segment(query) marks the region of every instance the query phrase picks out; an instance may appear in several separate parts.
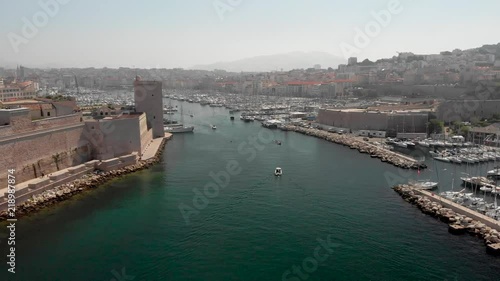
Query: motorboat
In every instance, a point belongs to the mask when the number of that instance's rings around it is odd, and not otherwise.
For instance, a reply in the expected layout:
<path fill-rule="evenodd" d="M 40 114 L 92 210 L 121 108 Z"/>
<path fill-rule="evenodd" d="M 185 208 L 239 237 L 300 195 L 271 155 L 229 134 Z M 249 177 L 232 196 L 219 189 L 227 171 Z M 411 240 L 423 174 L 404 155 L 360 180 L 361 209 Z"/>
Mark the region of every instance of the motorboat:
<path fill-rule="evenodd" d="M 450 162 L 450 159 L 446 157 L 436 156 L 438 157 L 434 157 L 434 159 L 439 161 L 446 162 Z"/>
<path fill-rule="evenodd" d="M 484 192 L 490 192 L 494 189 L 490 187 L 482 186 L 484 187 L 480 187 L 480 190 Z"/>
<path fill-rule="evenodd" d="M 274 171 L 275 176 L 281 176 L 282 174 L 283 173 L 281 168 L 280 167 L 276 167 L 275 172 Z"/>
<path fill-rule="evenodd" d="M 212 125 L 211 127 L 214 131 L 216 129 L 216 125 Z"/>
<path fill-rule="evenodd" d="M 406 142 L 405 142 L 397 141 L 399 142 L 394 142 L 394 145 L 404 148 L 407 148 L 408 147 Z"/>
<path fill-rule="evenodd" d="M 242 116 L 242 120 L 245 122 L 253 122 L 255 119 L 253 117 L 247 116 Z"/>
<path fill-rule="evenodd" d="M 438 182 L 434 182 L 427 180 L 420 180 L 418 181 L 410 181 L 409 183 L 415 186 L 416 188 L 426 190 L 432 190 L 438 187 Z"/>
<path fill-rule="evenodd" d="M 416 144 L 415 146 L 415 143 L 409 141 L 405 141 L 407 142 L 403 142 L 405 143 L 407 148 L 415 148 Z"/>
<path fill-rule="evenodd" d="M 498 167 L 494 169 L 487 172 L 488 177 L 489 176 L 496 177 L 500 177 L 500 167 Z"/>
<path fill-rule="evenodd" d="M 427 190 L 431 190 L 435 189 L 438 185 L 438 182 L 426 181 L 419 181 L 421 182 L 417 182 L 417 186 L 422 189 Z"/>

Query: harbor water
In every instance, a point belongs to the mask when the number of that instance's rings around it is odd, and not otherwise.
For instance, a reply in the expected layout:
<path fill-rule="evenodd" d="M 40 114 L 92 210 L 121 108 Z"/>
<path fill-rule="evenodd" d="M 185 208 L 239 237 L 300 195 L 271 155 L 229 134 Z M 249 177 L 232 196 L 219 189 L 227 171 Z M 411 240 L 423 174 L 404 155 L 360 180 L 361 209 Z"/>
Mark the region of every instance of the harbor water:
<path fill-rule="evenodd" d="M 192 134 L 177 134 L 167 143 L 163 161 L 150 169 L 126 176 L 18 221 L 16 227 L 16 274 L 8 273 L 5 265 L 0 280 L 215 280 L 500 280 L 500 259 L 487 254 L 482 241 L 472 236 L 455 236 L 448 233 L 447 225 L 420 212 L 391 189 L 391 185 L 412 179 L 440 179 L 439 192 L 451 189 L 453 176 L 455 190 L 461 189 L 459 178 L 464 172 L 479 173 L 493 167 L 493 162 L 472 168 L 426 160 L 429 168 L 422 171 L 399 169 L 351 149 L 297 133 L 265 129 L 257 122 L 243 122 L 237 117 L 230 121 L 228 110 L 183 102 L 184 124 L 196 126 Z M 1 253 L 7 255 L 6 228 L 1 227 Z M 283 177 L 274 177 L 275 167 L 283 168 Z M 178 112 L 173 117 L 180 120 Z M 181 102 L 171 103 L 180 107 Z"/>

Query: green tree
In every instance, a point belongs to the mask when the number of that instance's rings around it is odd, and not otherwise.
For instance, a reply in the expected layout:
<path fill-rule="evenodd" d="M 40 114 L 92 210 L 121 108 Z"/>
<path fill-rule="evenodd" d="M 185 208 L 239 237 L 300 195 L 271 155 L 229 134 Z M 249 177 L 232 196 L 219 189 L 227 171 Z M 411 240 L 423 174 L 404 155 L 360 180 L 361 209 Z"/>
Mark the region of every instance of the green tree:
<path fill-rule="evenodd" d="M 428 128 L 430 133 L 434 133 L 438 134 L 443 132 L 444 126 L 444 122 L 437 119 L 430 119 L 428 123 Z"/>

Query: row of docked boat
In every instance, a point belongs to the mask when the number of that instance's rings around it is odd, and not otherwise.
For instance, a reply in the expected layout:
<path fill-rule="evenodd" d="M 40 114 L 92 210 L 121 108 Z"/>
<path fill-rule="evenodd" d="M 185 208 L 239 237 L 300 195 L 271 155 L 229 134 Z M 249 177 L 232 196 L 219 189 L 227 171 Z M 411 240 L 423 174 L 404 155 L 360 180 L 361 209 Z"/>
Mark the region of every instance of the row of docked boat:
<path fill-rule="evenodd" d="M 474 144 L 469 142 L 453 141 L 451 142 L 447 141 L 443 141 L 428 139 L 424 140 L 416 141 L 416 144 L 423 147 L 444 147 L 448 148 L 459 147 L 470 147 L 474 146 Z"/>
<path fill-rule="evenodd" d="M 415 143 L 410 141 L 405 141 L 393 138 L 387 138 L 386 143 L 387 144 L 392 145 L 403 148 L 415 148 Z"/>
<path fill-rule="evenodd" d="M 464 186 L 469 187 L 475 188 L 479 188 L 480 191 L 488 193 L 496 194 L 500 194 L 500 186 L 497 186 L 494 180 L 490 179 L 486 177 L 461 177 L 462 182 Z"/>
<path fill-rule="evenodd" d="M 466 163 L 467 164 L 472 164 L 491 161 L 496 161 L 500 160 L 500 152 L 494 148 L 478 147 L 477 148 L 455 149 L 446 149 L 442 151 L 429 151 L 432 157 L 436 160 L 444 162 L 448 162 L 458 164 Z"/>
<path fill-rule="evenodd" d="M 492 204 L 484 199 L 486 198 L 475 197 L 473 193 L 467 193 L 465 188 L 462 190 L 457 192 L 453 191 L 448 191 L 440 193 L 441 196 L 456 203 L 486 215 L 497 220 L 499 219 L 500 215 L 500 209 L 497 204 L 496 199 Z"/>

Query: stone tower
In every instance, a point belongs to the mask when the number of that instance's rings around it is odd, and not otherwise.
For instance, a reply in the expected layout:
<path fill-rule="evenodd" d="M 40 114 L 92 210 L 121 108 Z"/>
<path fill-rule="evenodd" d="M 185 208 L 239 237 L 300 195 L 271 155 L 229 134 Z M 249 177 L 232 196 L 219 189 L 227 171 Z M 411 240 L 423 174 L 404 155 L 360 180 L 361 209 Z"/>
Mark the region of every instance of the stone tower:
<path fill-rule="evenodd" d="M 137 112 L 142 112 L 146 113 L 148 129 L 152 129 L 153 138 L 164 137 L 163 118 L 163 108 L 162 85 L 162 81 L 143 81 L 138 75 L 134 82 L 134 91 L 135 107 Z"/>

